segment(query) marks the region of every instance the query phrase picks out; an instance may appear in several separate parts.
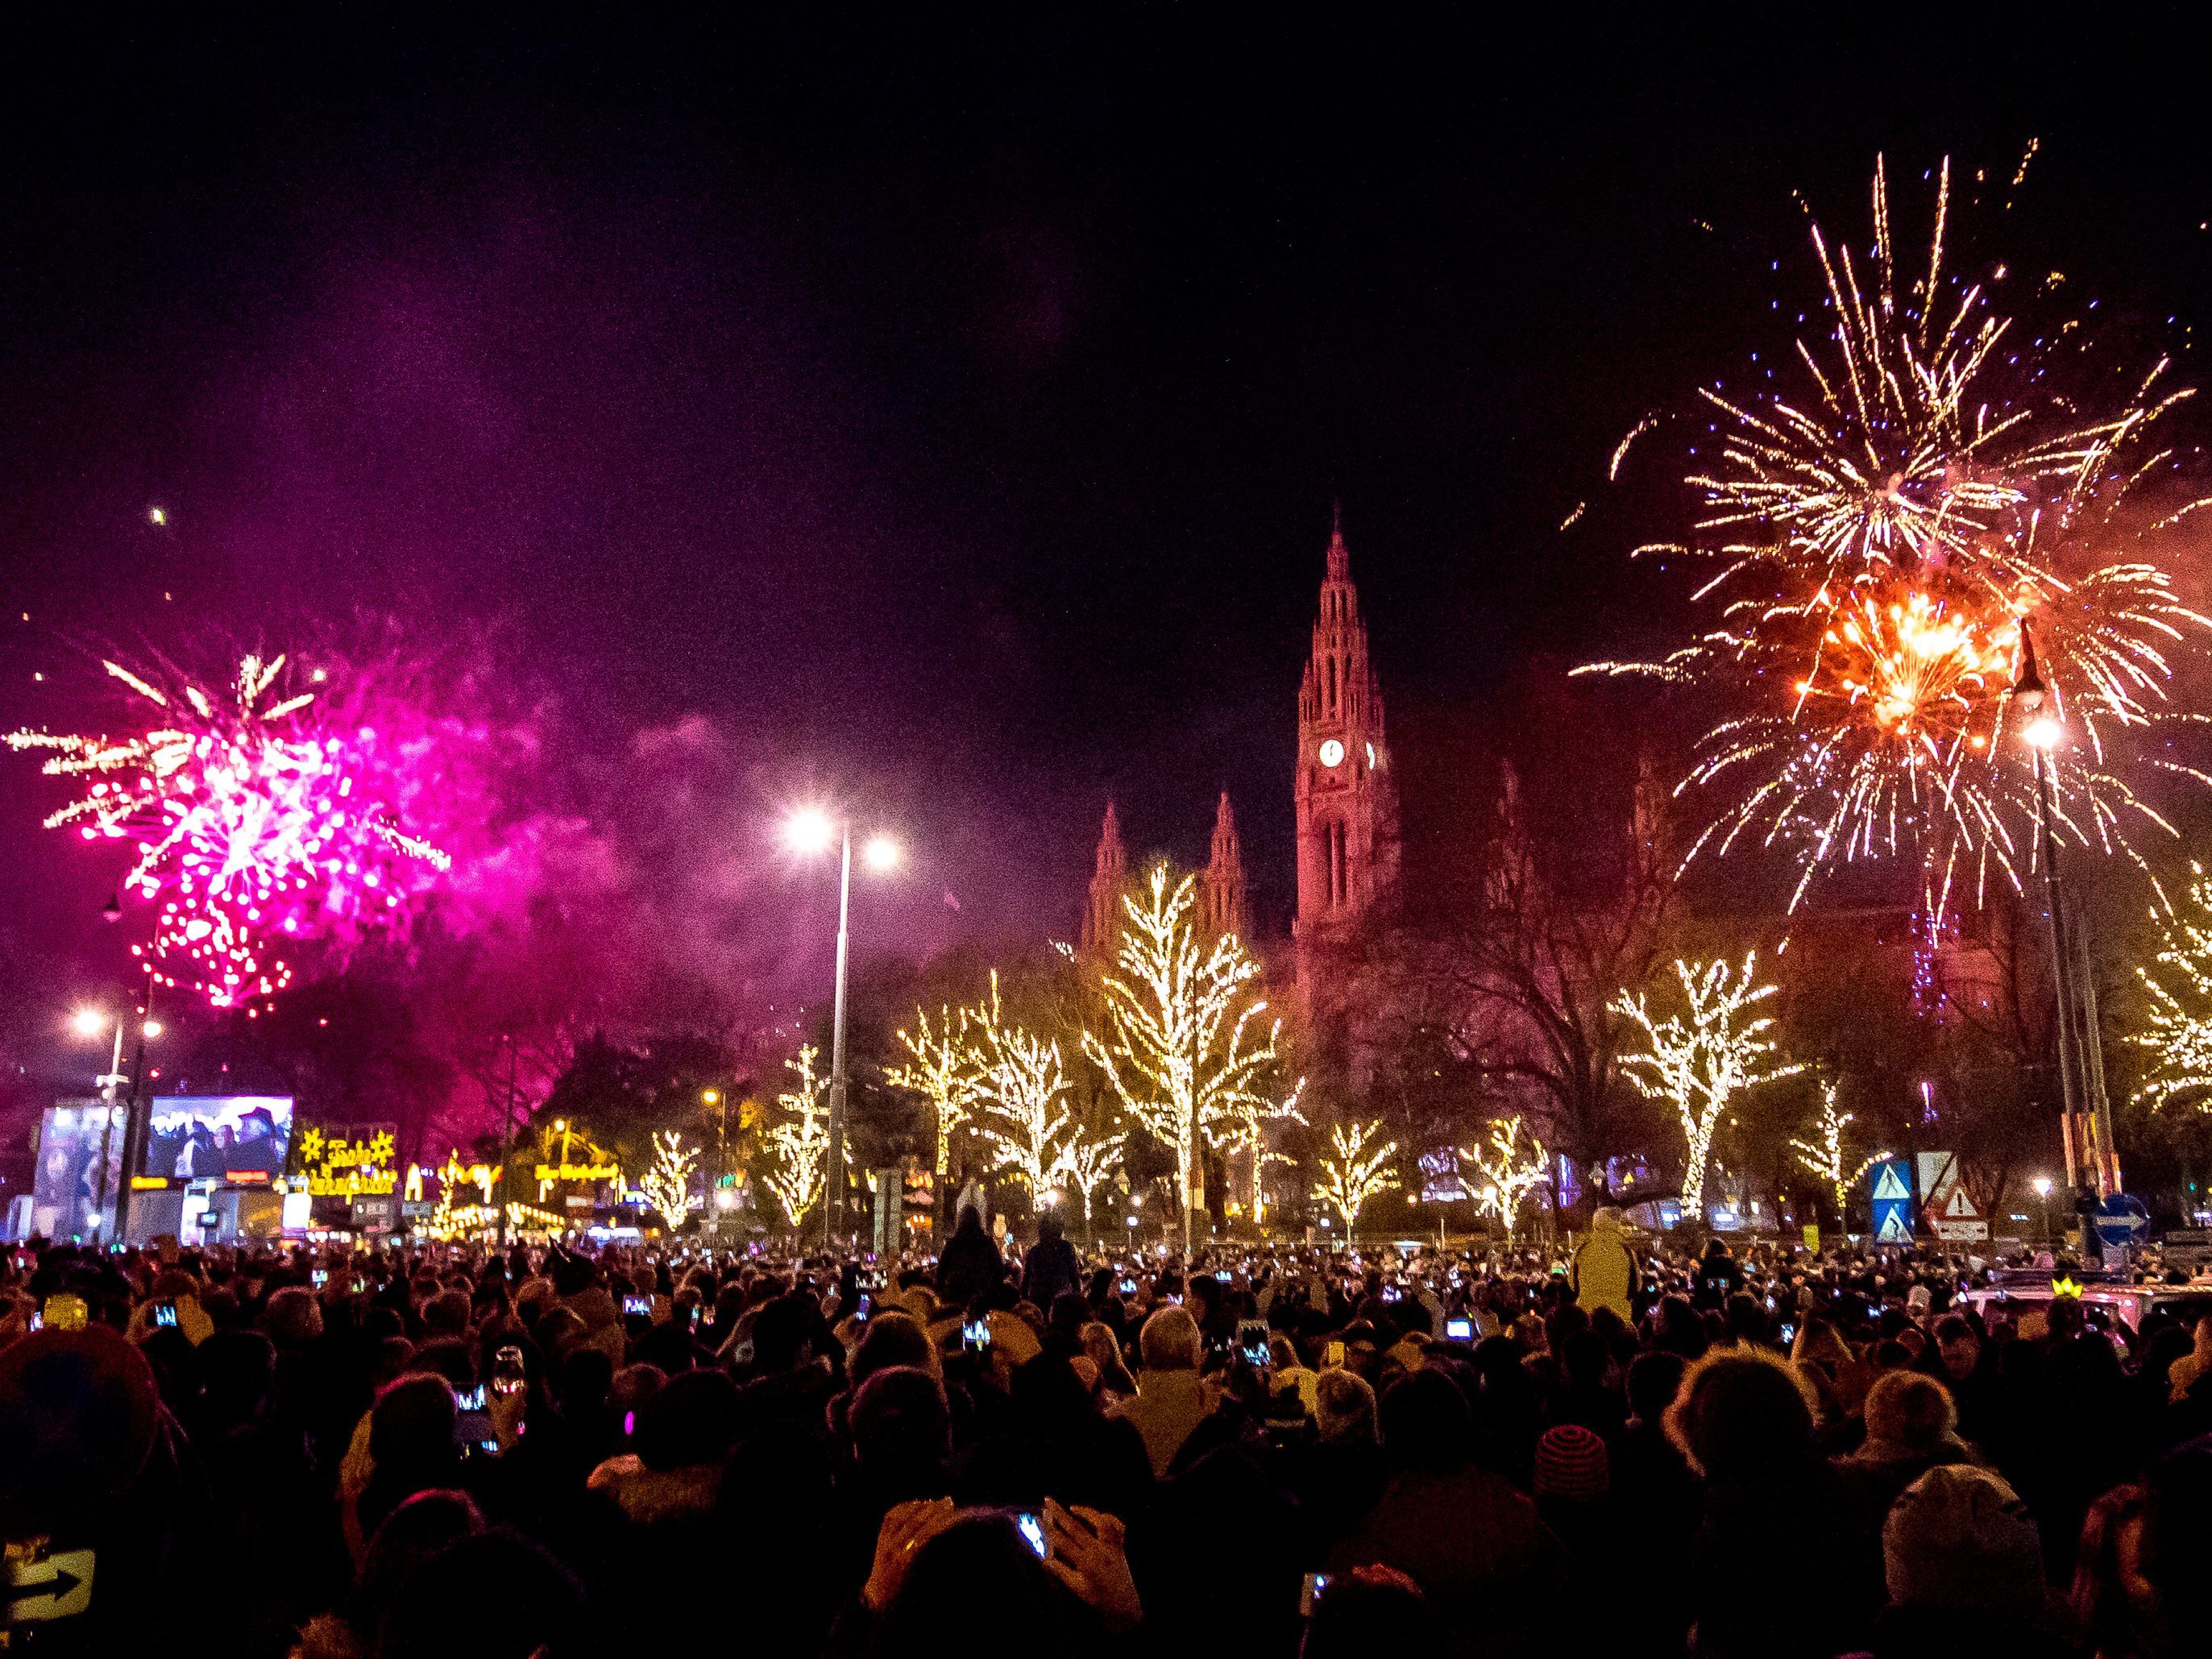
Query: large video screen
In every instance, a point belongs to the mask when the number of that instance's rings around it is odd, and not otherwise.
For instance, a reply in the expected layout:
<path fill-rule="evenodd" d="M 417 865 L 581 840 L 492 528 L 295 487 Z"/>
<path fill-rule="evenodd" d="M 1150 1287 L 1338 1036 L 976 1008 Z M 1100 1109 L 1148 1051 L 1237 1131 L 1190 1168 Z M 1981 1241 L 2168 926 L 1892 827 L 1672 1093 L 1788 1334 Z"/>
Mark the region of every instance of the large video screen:
<path fill-rule="evenodd" d="M 33 1188 L 33 1231 L 50 1238 L 82 1237 L 104 1230 L 103 1218 L 112 1210 L 126 1127 L 125 1108 L 94 1101 L 58 1102 L 44 1114 Z"/>
<path fill-rule="evenodd" d="M 292 1127 L 293 1101 L 284 1097 L 177 1097 L 150 1101 L 144 1175 L 180 1182 L 212 1178 L 245 1184 L 274 1184 L 284 1175 Z"/>

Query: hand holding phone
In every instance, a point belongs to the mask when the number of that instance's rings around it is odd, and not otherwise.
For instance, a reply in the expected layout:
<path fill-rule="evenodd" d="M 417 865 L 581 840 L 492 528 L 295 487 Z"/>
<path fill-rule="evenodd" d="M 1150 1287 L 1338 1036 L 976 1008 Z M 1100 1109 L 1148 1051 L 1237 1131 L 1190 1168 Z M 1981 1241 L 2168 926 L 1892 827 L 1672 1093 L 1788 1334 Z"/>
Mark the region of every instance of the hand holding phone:
<path fill-rule="evenodd" d="M 1263 1320 L 1246 1320 L 1239 1322 L 1237 1336 L 1238 1352 L 1245 1363 L 1255 1369 L 1267 1369 L 1273 1362 L 1269 1328 Z"/>
<path fill-rule="evenodd" d="M 1048 1547 L 1044 1558 L 1044 1567 L 1097 1613 L 1109 1632 L 1123 1635 L 1139 1627 L 1144 1612 L 1128 1566 L 1122 1522 L 1113 1515 L 1081 1505 L 1067 1507 L 1048 1498 L 1042 1515 Z"/>

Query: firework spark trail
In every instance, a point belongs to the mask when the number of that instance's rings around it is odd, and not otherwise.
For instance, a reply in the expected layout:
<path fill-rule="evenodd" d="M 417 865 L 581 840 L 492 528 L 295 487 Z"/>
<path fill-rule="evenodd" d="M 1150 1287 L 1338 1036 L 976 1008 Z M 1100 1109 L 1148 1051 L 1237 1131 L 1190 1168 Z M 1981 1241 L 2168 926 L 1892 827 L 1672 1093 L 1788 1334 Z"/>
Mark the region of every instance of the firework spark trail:
<path fill-rule="evenodd" d="M 2033 852 L 2033 779 L 2005 700 L 2031 626 L 2067 737 L 2052 752 L 2055 829 L 2069 842 L 2136 858 L 2130 826 L 2173 827 L 2137 787 L 2157 774 L 2212 779 L 2143 741 L 2154 727 L 2204 718 L 2169 707 L 2167 688 L 2178 659 L 2201 651 L 2212 621 L 2184 605 L 2158 563 L 2115 556 L 2122 507 L 2138 487 L 2174 471 L 2173 451 L 2148 448 L 2148 434 L 2190 392 L 2162 386 L 2167 362 L 2154 363 L 2116 408 L 2089 413 L 2051 388 L 2051 356 L 2072 325 L 2024 346 L 1983 284 L 1946 276 L 1951 173 L 1941 169 L 1927 263 L 1905 271 L 1893 236 L 1886 170 L 1875 170 L 1872 252 L 1864 264 L 1813 224 L 1810 237 L 1835 325 L 1826 342 L 1797 341 L 1802 383 L 1760 399 L 1699 391 L 1723 423 L 1719 455 L 1687 478 L 1705 501 L 1691 540 L 1638 549 L 1704 558 L 1717 567 L 1692 597 L 1720 606 L 1719 624 L 1655 661 L 1592 663 L 1577 672 L 1639 675 L 1724 690 L 1735 708 L 1703 738 L 1679 792 L 1715 790 L 1726 799 L 1688 854 L 1720 856 L 1744 842 L 1791 848 L 1802 860 L 1793 911 L 1819 878 L 1859 859 L 1917 858 L 1930 914 L 1939 916 L 1965 873 L 1979 896 L 1993 872 L 2016 884 Z M 2207 502 L 2200 498 L 2157 519 L 2158 532 Z M 1650 418 L 1614 452 L 1610 472 Z"/>
<path fill-rule="evenodd" d="M 182 963 L 193 987 L 217 1008 L 241 1005 L 283 989 L 293 975 L 280 943 L 372 927 L 400 907 L 428 872 L 449 866 L 446 854 L 399 830 L 377 790 L 378 735 L 371 726 L 344 732 L 300 719 L 317 702 L 313 690 L 269 699 L 287 666 L 284 656 L 244 659 L 228 703 L 187 683 L 169 692 L 112 661 L 106 672 L 163 713 L 164 724 L 128 739 L 19 732 L 7 738 L 15 750 L 45 753 L 44 773 L 84 782 L 86 793 L 46 819 L 46 828 L 75 827 L 85 839 L 132 838 L 139 852 L 125 884 L 160 903 L 149 972 L 176 985 L 161 964 Z"/>

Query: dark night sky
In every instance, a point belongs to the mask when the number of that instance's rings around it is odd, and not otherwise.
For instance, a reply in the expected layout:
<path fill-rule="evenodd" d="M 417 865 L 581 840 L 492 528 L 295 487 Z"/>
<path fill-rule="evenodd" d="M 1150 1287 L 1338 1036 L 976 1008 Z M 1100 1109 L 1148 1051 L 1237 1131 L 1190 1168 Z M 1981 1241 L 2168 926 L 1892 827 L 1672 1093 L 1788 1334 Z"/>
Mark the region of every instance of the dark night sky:
<path fill-rule="evenodd" d="M 1769 344 L 1769 299 L 1807 292 L 1801 189 L 1827 221 L 1860 235 L 1875 152 L 1911 181 L 1946 152 L 2006 176 L 2031 135 L 2043 144 L 2007 241 L 2183 336 L 2212 298 L 2212 179 L 2201 46 L 2166 8 L 2031 34 L 2029 14 L 1824 11 L 1792 26 L 1652 9 L 1509 33 L 1482 8 L 1428 27 L 1355 7 L 1304 19 L 1191 6 L 972 13 L 703 10 L 690 21 L 473 9 L 474 19 L 335 5 L 252 23 L 106 24 L 11 52 L 0 256 L 0 724 L 80 722 L 92 644 L 283 638 L 359 605 L 446 630 L 504 625 L 584 749 L 613 761 L 635 731 L 703 714 L 750 763 L 761 800 L 811 778 L 880 799 L 974 927 L 1066 930 L 1109 789 L 1139 844 L 1199 857 L 1218 787 L 1235 793 L 1265 915 L 1287 915 L 1292 702 L 1335 495 L 1400 732 L 1480 725 L 1530 664 L 1623 646 L 1644 608 L 1623 555 L 1683 507 L 1658 478 L 1608 491 L 1605 458 L 1628 426 Z M 1 997 L 19 1007 L 65 1005 L 106 886 L 35 830 L 52 793 L 19 763 L 0 777 Z"/>

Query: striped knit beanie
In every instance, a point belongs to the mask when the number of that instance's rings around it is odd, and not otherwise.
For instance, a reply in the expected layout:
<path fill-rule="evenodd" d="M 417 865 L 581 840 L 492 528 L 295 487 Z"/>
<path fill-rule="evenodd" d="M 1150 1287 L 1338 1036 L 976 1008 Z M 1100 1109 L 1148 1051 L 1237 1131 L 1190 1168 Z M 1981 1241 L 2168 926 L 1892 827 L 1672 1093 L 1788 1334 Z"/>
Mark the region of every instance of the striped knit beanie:
<path fill-rule="evenodd" d="M 1603 1498 L 1609 1491 L 1609 1462 L 1606 1444 L 1597 1434 L 1581 1425 L 1562 1424 L 1544 1432 L 1536 1449 L 1534 1473 L 1535 1496 L 1586 1500 Z"/>

